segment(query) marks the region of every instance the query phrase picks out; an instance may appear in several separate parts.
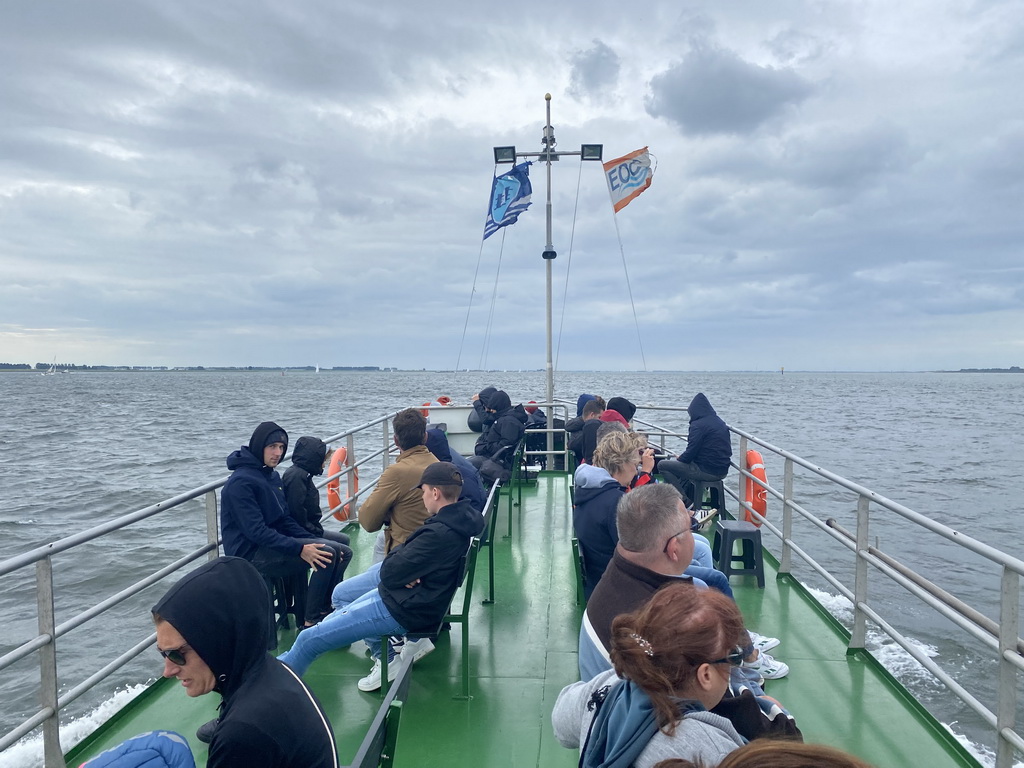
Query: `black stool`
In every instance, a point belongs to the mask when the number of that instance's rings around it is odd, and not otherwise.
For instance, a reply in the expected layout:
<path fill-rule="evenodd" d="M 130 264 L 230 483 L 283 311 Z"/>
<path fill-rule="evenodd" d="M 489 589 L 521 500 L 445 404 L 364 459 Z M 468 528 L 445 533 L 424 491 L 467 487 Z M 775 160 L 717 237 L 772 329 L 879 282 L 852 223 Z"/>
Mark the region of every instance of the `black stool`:
<path fill-rule="evenodd" d="M 747 521 L 725 520 L 719 518 L 716 524 L 712 549 L 717 568 L 728 578 L 733 574 L 750 574 L 756 576 L 758 588 L 764 588 L 765 582 L 760 529 Z M 741 555 L 733 555 L 734 545 L 737 541 L 742 542 Z M 743 566 L 741 568 L 734 565 L 737 561 Z"/>
<path fill-rule="evenodd" d="M 694 490 L 693 503 L 694 509 L 701 509 L 705 490 L 709 490 L 709 503 L 711 507 L 717 509 L 720 516 L 724 516 L 725 512 L 725 492 L 723 479 L 717 480 L 693 480 Z"/>

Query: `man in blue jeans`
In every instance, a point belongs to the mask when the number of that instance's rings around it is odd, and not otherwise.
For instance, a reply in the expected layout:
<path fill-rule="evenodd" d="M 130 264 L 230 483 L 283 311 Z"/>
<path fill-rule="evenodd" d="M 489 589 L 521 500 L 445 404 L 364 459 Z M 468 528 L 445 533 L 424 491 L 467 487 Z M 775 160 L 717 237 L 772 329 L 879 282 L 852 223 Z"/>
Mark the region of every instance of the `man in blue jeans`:
<path fill-rule="evenodd" d="M 458 587 L 463 556 L 467 551 L 471 538 L 482 533 L 484 518 L 468 501 L 458 501 L 464 480 L 457 468 L 449 462 L 437 462 L 426 467 L 421 476 L 420 486 L 428 516 L 424 524 L 390 552 L 385 559 L 358 576 L 338 584 L 331 599 L 335 610 L 317 625 L 300 633 L 292 649 L 278 658 L 302 676 L 318 655 L 362 639 L 370 649 L 374 664 L 369 674 L 358 682 L 359 690 L 372 691 L 381 687 L 381 636 L 436 631 Z M 428 638 L 408 645 L 403 652 L 416 660 L 434 648 Z M 397 664 L 389 667 L 389 678 L 397 673 Z"/>

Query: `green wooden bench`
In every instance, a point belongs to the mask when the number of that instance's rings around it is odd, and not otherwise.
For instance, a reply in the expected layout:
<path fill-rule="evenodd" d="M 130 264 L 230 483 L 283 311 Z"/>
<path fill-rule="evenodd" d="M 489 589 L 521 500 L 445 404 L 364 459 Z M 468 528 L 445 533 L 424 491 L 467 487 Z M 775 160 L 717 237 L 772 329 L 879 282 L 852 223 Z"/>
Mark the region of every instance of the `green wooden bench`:
<path fill-rule="evenodd" d="M 383 700 L 349 768 L 390 768 L 394 764 L 398 734 L 403 704 L 406 700 L 412 675 L 412 664 L 410 659 L 401 666 L 397 676 L 384 696 Z"/>

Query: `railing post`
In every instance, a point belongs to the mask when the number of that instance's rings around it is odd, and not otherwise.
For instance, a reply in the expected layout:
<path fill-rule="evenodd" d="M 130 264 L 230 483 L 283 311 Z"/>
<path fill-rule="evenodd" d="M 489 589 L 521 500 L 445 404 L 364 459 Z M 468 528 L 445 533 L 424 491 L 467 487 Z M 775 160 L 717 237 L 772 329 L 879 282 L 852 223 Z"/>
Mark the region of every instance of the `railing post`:
<path fill-rule="evenodd" d="M 208 560 L 215 560 L 219 555 L 219 547 L 217 544 L 219 536 L 218 523 L 218 511 L 216 491 L 212 489 L 205 494 L 205 503 L 208 543 L 215 545 L 208 555 Z"/>
<path fill-rule="evenodd" d="M 789 574 L 792 570 L 792 550 L 791 545 L 793 521 L 793 511 L 790 505 L 793 497 L 794 472 L 792 459 L 786 458 L 784 465 L 783 496 L 783 516 L 782 527 L 783 539 L 779 573 Z"/>
<path fill-rule="evenodd" d="M 55 628 L 52 570 L 52 562 L 50 557 L 44 557 L 36 563 L 38 629 L 41 635 L 48 636 L 49 642 L 40 649 L 40 703 L 42 708 L 50 710 L 51 714 L 43 723 L 43 739 L 44 765 L 48 768 L 61 768 L 65 765 L 59 737 L 58 689 Z"/>
<path fill-rule="evenodd" d="M 389 466 L 390 460 L 390 454 L 391 440 L 388 421 L 386 419 L 382 422 L 383 436 L 382 471 L 383 472 Z M 352 439 L 350 435 L 350 440 Z"/>
<path fill-rule="evenodd" d="M 353 491 L 355 486 L 354 479 L 356 468 L 357 458 L 355 454 L 355 443 L 353 434 L 349 434 L 347 438 L 347 459 L 346 464 L 348 468 L 346 474 L 346 485 L 347 495 L 351 497 L 354 496 Z M 349 505 L 349 517 L 352 519 L 358 519 L 358 511 L 359 503 L 354 497 Z"/>
<path fill-rule="evenodd" d="M 739 501 L 737 519 L 740 520 L 744 519 L 744 509 L 743 505 L 745 498 L 747 480 L 742 471 L 746 469 L 746 455 L 748 448 L 748 442 L 746 437 L 740 436 L 738 459 L 737 463 L 741 470 L 738 474 L 738 479 L 737 498 Z"/>
<path fill-rule="evenodd" d="M 870 501 L 867 496 L 861 494 L 858 498 L 857 515 L 857 521 L 854 602 L 854 619 L 849 648 L 854 649 L 861 649 L 865 648 L 867 619 L 861 608 L 861 604 L 867 602 L 868 596 L 868 565 L 863 555 L 869 547 L 869 505 Z"/>
<path fill-rule="evenodd" d="M 1002 576 L 999 633 L 999 691 L 996 715 L 997 747 L 996 768 L 1011 768 L 1014 764 L 1014 749 L 1012 744 L 1002 736 L 1004 730 L 1011 730 L 1015 728 L 1016 708 L 1016 692 L 1018 688 L 1017 671 L 1015 665 L 1008 661 L 1006 657 L 1017 653 L 1017 640 L 1020 630 L 1019 624 L 1020 576 L 1009 568 L 1004 566 Z"/>

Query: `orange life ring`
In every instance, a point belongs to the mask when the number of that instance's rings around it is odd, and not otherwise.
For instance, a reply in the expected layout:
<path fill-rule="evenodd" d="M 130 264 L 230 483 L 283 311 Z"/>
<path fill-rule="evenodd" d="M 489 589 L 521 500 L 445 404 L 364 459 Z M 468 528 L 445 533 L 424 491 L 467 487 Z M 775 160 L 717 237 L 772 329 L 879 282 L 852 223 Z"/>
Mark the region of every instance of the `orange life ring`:
<path fill-rule="evenodd" d="M 437 397 L 436 401 L 429 401 L 422 404 L 421 414 L 422 414 L 424 418 L 430 418 L 429 406 L 450 406 L 453 400 L 448 396 L 444 395 Z"/>
<path fill-rule="evenodd" d="M 767 508 L 767 490 L 754 482 L 751 478 L 747 477 L 746 481 L 745 502 L 759 515 L 766 516 Z M 767 478 L 762 456 L 757 450 L 748 450 L 746 456 L 746 469 L 756 479 L 767 485 Z M 763 523 L 753 515 L 748 507 L 744 506 L 744 519 L 759 527 Z"/>
<path fill-rule="evenodd" d="M 342 498 L 340 494 L 340 476 L 329 480 L 327 484 L 327 495 L 329 506 L 335 518 L 340 521 L 345 521 L 349 519 L 350 509 L 349 503 L 341 507 Z M 328 475 L 335 475 L 341 472 L 343 468 L 349 466 L 346 447 L 339 447 L 332 455 L 328 470 Z M 358 491 L 358 468 L 354 468 L 352 471 L 347 496 L 354 496 Z"/>

